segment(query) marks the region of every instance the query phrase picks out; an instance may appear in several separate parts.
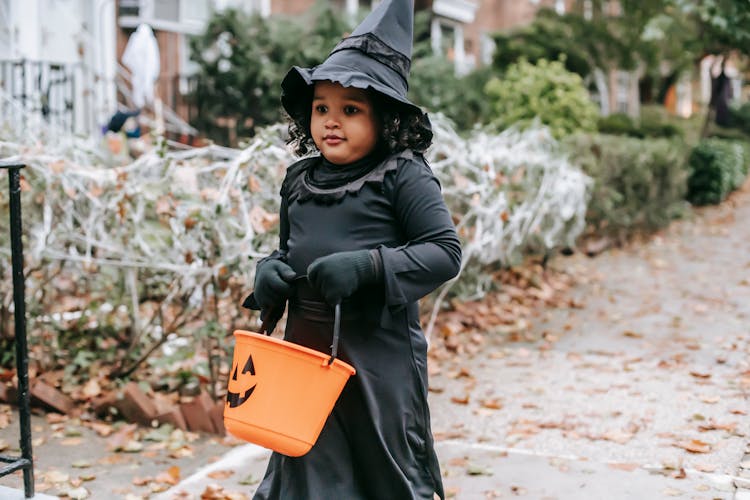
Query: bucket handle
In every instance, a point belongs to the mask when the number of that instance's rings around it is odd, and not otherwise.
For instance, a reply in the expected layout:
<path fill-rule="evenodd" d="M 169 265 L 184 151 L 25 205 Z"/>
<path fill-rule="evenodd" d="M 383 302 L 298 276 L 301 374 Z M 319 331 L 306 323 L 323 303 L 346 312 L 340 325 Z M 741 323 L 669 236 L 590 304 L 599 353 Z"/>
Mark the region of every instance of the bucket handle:
<path fill-rule="evenodd" d="M 335 304 L 334 309 L 334 319 L 333 338 L 331 348 L 331 355 L 326 364 L 329 366 L 334 362 L 337 357 L 338 351 L 338 346 L 340 334 L 341 306 L 341 302 Z M 259 333 L 264 333 L 267 335 L 271 334 L 270 322 L 267 317 L 262 323 Z M 269 313 L 269 317 L 273 315 Z"/>
<path fill-rule="evenodd" d="M 334 311 L 334 321 L 333 338 L 331 348 L 331 356 L 328 361 L 329 366 L 333 363 L 337 356 L 338 347 L 340 331 L 341 310 L 341 306 L 340 302 L 335 304 Z"/>

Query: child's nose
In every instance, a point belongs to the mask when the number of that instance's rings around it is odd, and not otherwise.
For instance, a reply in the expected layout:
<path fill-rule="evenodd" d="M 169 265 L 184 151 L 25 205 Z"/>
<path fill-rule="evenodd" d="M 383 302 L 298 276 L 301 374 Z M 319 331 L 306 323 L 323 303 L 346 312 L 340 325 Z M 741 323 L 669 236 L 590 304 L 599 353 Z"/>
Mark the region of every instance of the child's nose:
<path fill-rule="evenodd" d="M 338 120 L 334 117 L 330 117 L 326 120 L 325 124 L 325 128 L 339 128 L 340 125 Z"/>

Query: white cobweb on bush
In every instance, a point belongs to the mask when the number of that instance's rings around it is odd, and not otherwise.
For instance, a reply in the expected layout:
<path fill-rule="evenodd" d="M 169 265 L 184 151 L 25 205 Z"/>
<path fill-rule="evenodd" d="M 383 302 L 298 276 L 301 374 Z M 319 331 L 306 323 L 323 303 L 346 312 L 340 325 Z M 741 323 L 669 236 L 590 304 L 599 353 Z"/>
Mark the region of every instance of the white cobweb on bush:
<path fill-rule="evenodd" d="M 166 289 L 167 299 L 191 308 L 209 299 L 200 290 L 221 294 L 213 288 L 217 279 L 228 275 L 240 278 L 249 290 L 256 260 L 278 246 L 278 222 L 279 190 L 286 166 L 294 160 L 284 142 L 284 126 L 278 125 L 261 130 L 242 151 L 214 146 L 175 152 L 150 151 L 134 161 L 119 165 L 95 140 L 45 133 L 43 123 L 37 123 L 38 130 L 24 129 L 22 134 L 0 125 L 0 157 L 10 157 L 28 165 L 24 172 L 24 228 L 29 236 L 27 245 L 31 268 L 50 261 L 66 262 L 68 271 L 90 275 L 90 265 L 121 270 L 129 283 L 121 303 L 136 308 L 137 296 L 150 289 Z M 464 140 L 443 116 L 432 117 L 436 140 L 426 156 L 442 185 L 444 196 L 464 243 L 462 274 L 440 292 L 437 306 L 452 285 L 459 296 L 477 298 L 490 286 L 482 267 L 511 265 L 527 252 L 543 252 L 572 244 L 583 229 L 589 179 L 562 155 L 546 129 L 538 127 L 523 131 L 510 130 L 497 135 L 475 130 Z M 0 239 L 7 241 L 7 220 L 0 220 Z M 1 205 L 7 208 L 7 192 L 0 190 Z M 31 280 L 27 284 L 31 295 L 39 284 Z"/>

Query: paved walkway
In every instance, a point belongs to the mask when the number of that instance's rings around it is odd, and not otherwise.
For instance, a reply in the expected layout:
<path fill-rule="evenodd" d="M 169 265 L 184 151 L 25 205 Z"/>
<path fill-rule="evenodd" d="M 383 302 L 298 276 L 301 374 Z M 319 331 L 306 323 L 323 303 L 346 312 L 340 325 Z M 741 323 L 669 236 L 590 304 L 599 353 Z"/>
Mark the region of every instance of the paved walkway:
<path fill-rule="evenodd" d="M 552 500 L 692 498 L 750 500 L 750 277 L 750 186 L 722 206 L 698 211 L 692 220 L 680 222 L 645 244 L 608 252 L 592 260 L 579 255 L 555 260 L 554 265 L 577 269 L 577 275 L 589 278 L 573 290 L 578 308 L 540 311 L 530 336 L 539 342 L 509 343 L 498 333 L 488 332 L 481 352 L 455 361 L 431 379 L 433 426 L 448 495 L 456 499 L 520 498 Z M 153 499 L 198 498 L 209 484 L 220 484 L 226 491 L 251 494 L 263 472 L 268 452 L 250 444 L 228 450 L 215 441 L 201 440 L 197 459 L 182 464 L 181 482 Z M 109 491 L 142 493 L 126 476 L 169 468 L 169 462 L 152 463 L 141 457 L 136 465 L 85 484 L 94 498 L 115 498 Z"/>
<path fill-rule="evenodd" d="M 739 465 L 750 468 L 750 398 L 750 184 L 723 206 L 700 211 L 693 220 L 680 223 L 645 245 L 609 252 L 594 259 L 578 257 L 556 261 L 557 266 L 580 266 L 578 274 L 591 277 L 573 291 L 582 309 L 547 311 L 535 326 L 535 336 L 560 339 L 553 343 L 543 342 L 525 345 L 491 342 L 480 356 L 458 362 L 472 377 L 433 377 L 432 387 L 445 389 L 433 398 L 435 432 L 446 437 L 442 444 L 447 486 L 460 498 L 477 498 L 497 492 L 503 497 L 575 499 L 688 498 L 749 498 L 748 490 L 735 492 L 736 486 L 750 488 L 750 477 Z M 451 398 L 462 399 L 471 396 L 468 405 L 452 404 Z M 497 403 L 502 403 L 502 410 L 487 409 Z"/>

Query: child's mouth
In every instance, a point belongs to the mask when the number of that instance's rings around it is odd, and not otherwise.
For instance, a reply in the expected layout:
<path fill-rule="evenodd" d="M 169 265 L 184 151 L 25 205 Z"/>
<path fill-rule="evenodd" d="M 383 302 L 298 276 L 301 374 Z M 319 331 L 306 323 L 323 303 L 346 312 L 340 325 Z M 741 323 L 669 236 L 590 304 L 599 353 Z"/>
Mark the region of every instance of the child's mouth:
<path fill-rule="evenodd" d="M 337 145 L 344 141 L 344 139 L 340 137 L 336 136 L 327 136 L 325 137 L 324 138 L 324 142 L 328 145 Z"/>

